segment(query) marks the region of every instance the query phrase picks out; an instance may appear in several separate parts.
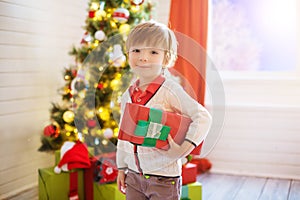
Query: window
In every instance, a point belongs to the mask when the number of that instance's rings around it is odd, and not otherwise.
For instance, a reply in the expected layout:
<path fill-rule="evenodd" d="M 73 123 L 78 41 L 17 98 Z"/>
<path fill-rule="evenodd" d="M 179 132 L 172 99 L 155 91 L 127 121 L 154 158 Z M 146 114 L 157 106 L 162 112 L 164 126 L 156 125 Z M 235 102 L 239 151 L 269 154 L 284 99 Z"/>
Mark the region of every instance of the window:
<path fill-rule="evenodd" d="M 291 72 L 296 70 L 297 62 L 297 50 L 298 46 L 297 35 L 297 0 L 231 0 L 212 0 L 211 5 L 211 26 L 210 30 L 211 36 L 209 40 L 211 55 L 214 65 L 221 71 L 238 71 L 271 72 Z"/>

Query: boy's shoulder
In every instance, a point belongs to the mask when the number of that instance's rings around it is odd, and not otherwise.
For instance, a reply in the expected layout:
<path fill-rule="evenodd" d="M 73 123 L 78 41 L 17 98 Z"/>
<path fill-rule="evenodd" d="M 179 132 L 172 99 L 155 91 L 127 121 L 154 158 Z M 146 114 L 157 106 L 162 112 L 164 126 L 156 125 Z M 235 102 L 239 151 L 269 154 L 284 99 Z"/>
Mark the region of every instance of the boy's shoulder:
<path fill-rule="evenodd" d="M 168 88 L 172 90 L 175 89 L 182 88 L 182 87 L 179 82 L 178 80 L 174 80 L 173 78 L 166 78 L 165 83 L 164 81 L 163 86 Z"/>

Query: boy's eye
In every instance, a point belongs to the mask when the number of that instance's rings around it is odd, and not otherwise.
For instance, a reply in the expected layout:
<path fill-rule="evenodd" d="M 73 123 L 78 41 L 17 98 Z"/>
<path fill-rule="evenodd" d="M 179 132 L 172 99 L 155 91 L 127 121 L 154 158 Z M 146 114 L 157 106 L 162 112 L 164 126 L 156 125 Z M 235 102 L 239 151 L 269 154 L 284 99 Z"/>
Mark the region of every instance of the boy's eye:
<path fill-rule="evenodd" d="M 158 52 L 156 51 L 151 51 L 151 54 L 158 54 Z"/>
<path fill-rule="evenodd" d="M 141 51 L 138 49 L 133 49 L 132 52 L 133 52 L 137 53 Z"/>

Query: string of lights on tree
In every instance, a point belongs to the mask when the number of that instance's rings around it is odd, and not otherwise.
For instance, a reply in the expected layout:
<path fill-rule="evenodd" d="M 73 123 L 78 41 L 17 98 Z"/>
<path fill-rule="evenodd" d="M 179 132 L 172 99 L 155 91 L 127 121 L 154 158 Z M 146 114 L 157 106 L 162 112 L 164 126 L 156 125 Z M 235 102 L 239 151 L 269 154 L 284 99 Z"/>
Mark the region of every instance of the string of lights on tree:
<path fill-rule="evenodd" d="M 64 72 L 65 86 L 59 90 L 62 97 L 62 103 L 53 103 L 50 112 L 51 123 L 44 127 L 44 131 L 41 140 L 42 144 L 38 151 L 51 151 L 60 149 L 64 141 L 75 141 L 79 139 L 84 141 L 87 145 L 95 148 L 99 153 L 111 150 L 116 142 L 118 131 L 118 122 L 120 115 L 120 110 L 118 98 L 128 86 L 130 78 L 129 66 L 126 60 L 124 43 L 131 28 L 141 22 L 151 19 L 151 13 L 153 9 L 153 2 L 142 0 L 90 0 L 88 8 L 88 15 L 85 22 L 85 31 L 79 47 L 73 47 L 70 53 L 75 57 L 75 64 L 66 68 Z"/>

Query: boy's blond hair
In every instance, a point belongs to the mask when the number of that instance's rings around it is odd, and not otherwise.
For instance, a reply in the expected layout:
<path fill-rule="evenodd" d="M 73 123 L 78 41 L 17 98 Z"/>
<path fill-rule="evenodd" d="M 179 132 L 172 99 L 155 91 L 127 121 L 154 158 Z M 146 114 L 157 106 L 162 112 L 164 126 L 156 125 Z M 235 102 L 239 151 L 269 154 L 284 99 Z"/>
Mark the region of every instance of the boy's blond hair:
<path fill-rule="evenodd" d="M 126 51 L 128 52 L 132 46 L 144 45 L 147 47 L 159 48 L 165 51 L 165 60 L 166 66 L 164 67 L 172 67 L 174 64 L 177 58 L 177 40 L 173 31 L 169 29 L 166 25 L 153 21 L 148 21 L 140 24 L 133 28 L 129 34 L 125 44 L 126 46 Z"/>

